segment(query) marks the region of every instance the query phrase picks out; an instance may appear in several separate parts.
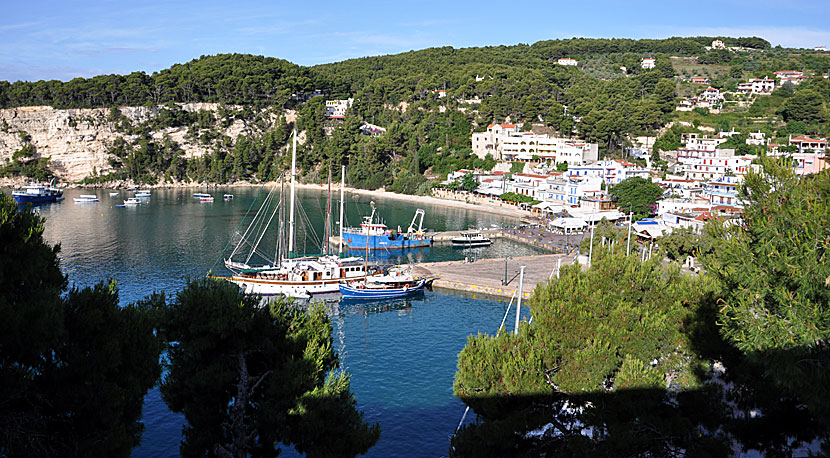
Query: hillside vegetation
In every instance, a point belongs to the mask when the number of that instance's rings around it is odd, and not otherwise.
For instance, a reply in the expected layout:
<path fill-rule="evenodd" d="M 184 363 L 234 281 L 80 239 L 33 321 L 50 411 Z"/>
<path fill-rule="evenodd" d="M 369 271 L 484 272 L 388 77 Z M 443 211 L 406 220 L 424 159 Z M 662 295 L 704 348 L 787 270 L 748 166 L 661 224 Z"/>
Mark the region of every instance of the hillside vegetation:
<path fill-rule="evenodd" d="M 656 40 L 602 39 L 552 40 L 520 45 L 456 49 L 446 46 L 386 56 L 369 57 L 305 68 L 280 59 L 238 54 L 206 56 L 152 74 L 106 75 L 69 81 L 0 82 L 0 108 L 46 104 L 61 108 L 112 107 L 112 119 L 128 138 L 112 147 L 111 169 L 100 180 L 123 178 L 151 182 L 158 179 L 211 181 L 262 180 L 274 175 L 274 166 L 285 167 L 284 153 L 291 129 L 296 126 L 304 135 L 300 162 L 307 180 L 318 180 L 328 165 L 346 164 L 351 185 L 370 188 L 385 187 L 408 194 L 427 191 L 432 179 L 462 167 L 492 167 L 493 163 L 470 155 L 470 134 L 494 122 L 525 122 L 600 144 L 601 155 L 620 155 L 634 136 L 656 136 L 669 121 L 680 120 L 696 126 L 765 129 L 773 136 L 795 133 L 826 134 L 830 88 L 820 75 L 830 72 L 830 56 L 805 50 L 773 49 L 763 38 L 721 38 L 731 50 L 706 50 L 715 36 Z M 713 87 L 728 89 L 748 77 L 770 76 L 778 69 L 803 70 L 813 78 L 796 90 L 786 86 L 778 94 L 716 114 L 674 112 L 678 94 L 703 90 L 685 81 L 695 74 L 711 75 Z M 184 159 L 175 145 L 152 138 L 151 133 L 170 126 L 187 127 L 190 140 L 202 144 L 203 156 Z M 119 119 L 117 106 L 156 106 L 158 117 L 137 126 Z M 355 102 L 343 121 L 325 118 L 325 99 L 354 98 Z M 228 107 L 215 113 L 185 112 L 178 105 L 192 102 L 215 102 Z M 235 139 L 218 134 L 218 128 L 241 119 L 250 128 Z M 386 128 L 385 134 L 368 135 L 361 129 L 365 122 Z M 655 69 L 640 69 L 642 57 L 656 57 Z M 577 68 L 557 65 L 561 56 L 579 60 Z M 12 163 L 4 170 L 8 175 L 27 168 Z M 810 99 L 806 111 L 795 106 L 802 99 Z M 287 119 L 285 110 L 296 110 L 298 118 Z M 447 97 L 438 97 L 437 89 L 446 90 Z M 315 90 L 325 94 L 310 99 Z"/>

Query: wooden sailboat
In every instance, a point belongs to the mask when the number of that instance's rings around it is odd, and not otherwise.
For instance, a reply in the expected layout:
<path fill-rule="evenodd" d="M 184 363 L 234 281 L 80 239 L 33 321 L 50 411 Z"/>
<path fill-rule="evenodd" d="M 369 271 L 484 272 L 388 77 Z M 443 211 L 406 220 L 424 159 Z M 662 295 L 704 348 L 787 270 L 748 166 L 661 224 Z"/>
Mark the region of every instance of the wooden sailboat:
<path fill-rule="evenodd" d="M 270 191 L 238 243 L 225 262 L 225 266 L 233 273 L 230 277 L 221 277 L 238 285 L 245 293 L 266 296 L 308 297 L 317 294 L 337 293 L 341 282 L 364 279 L 366 275 L 366 268 L 360 265 L 360 257 L 342 259 L 325 253 L 321 256 L 294 258 L 296 179 L 296 129 L 293 142 L 289 219 L 287 241 L 283 241 L 284 228 L 283 181 L 281 176 L 280 197 L 275 205 L 274 188 Z M 260 247 L 263 237 L 277 215 L 278 233 L 274 259 L 262 265 L 256 266 L 248 265 L 255 254 L 260 258 L 267 259 Z M 244 247 L 251 247 L 243 261 L 234 260 L 234 256 L 244 254 Z"/>

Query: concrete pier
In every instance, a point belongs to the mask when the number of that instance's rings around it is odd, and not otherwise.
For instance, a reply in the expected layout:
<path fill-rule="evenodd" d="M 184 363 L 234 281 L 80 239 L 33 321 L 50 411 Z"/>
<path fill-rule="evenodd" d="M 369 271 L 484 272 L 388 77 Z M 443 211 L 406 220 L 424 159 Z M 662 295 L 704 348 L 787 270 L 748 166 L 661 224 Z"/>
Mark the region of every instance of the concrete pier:
<path fill-rule="evenodd" d="M 423 276 L 431 276 L 436 277 L 432 284 L 434 289 L 445 289 L 470 293 L 510 298 L 514 293 L 518 294 L 518 287 L 519 283 L 517 274 L 521 265 L 526 266 L 524 280 L 523 297 L 529 297 L 534 288 L 541 283 L 556 275 L 558 259 L 562 259 L 562 266 L 574 263 L 574 256 L 559 254 L 516 257 L 507 260 L 507 285 L 502 284 L 505 277 L 505 258 L 476 260 L 475 262 L 453 261 L 414 264 L 410 266 L 415 274 Z"/>

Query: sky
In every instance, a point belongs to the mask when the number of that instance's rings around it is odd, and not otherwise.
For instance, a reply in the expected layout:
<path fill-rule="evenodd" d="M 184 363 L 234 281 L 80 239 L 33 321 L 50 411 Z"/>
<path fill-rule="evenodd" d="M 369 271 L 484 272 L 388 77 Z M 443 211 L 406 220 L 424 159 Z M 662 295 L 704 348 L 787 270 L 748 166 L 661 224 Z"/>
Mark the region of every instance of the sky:
<path fill-rule="evenodd" d="M 0 0 L 0 80 L 11 81 L 64 80 L 112 73 L 127 74 L 136 71 L 151 73 L 207 55 L 223 53 L 247 53 L 285 59 L 306 66 L 366 56 L 391 54 L 439 46 L 467 47 L 532 43 L 542 40 L 578 37 L 607 38 L 657 38 L 704 35 L 759 36 L 778 46 L 808 48 L 830 45 L 830 0 L 683 1 L 657 0 L 593 1 L 589 0 L 458 1 L 302 1 L 298 2 L 237 0 L 115 1 L 84 1 Z"/>

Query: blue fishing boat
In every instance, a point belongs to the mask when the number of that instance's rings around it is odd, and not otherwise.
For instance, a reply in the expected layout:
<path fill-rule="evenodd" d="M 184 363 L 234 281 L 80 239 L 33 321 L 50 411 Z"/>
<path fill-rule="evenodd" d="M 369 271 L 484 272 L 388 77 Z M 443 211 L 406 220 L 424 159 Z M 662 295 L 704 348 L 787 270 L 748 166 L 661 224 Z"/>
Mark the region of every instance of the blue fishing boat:
<path fill-rule="evenodd" d="M 37 204 L 42 203 L 55 202 L 63 199 L 63 191 L 55 186 L 53 181 L 48 186 L 36 183 L 29 184 L 22 189 L 13 191 L 12 195 L 16 202 L 20 205 L 28 203 Z"/>
<path fill-rule="evenodd" d="M 344 228 L 342 233 L 343 243 L 353 250 L 378 250 L 429 247 L 432 243 L 431 237 L 426 235 L 422 227 L 425 212 L 421 209 L 417 209 L 410 225 L 405 234 L 400 230 L 390 230 L 385 224 L 375 221 L 376 210 L 373 204 L 371 216 L 365 217 L 359 228 Z M 416 221 L 419 222 L 416 230 Z"/>
<path fill-rule="evenodd" d="M 355 282 L 351 284 L 342 283 L 339 285 L 341 294 L 344 300 L 364 300 L 387 299 L 400 298 L 412 295 L 423 293 L 426 283 L 426 279 L 420 279 L 411 281 L 401 282 L 394 284 L 386 282 Z"/>

